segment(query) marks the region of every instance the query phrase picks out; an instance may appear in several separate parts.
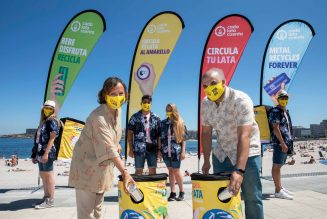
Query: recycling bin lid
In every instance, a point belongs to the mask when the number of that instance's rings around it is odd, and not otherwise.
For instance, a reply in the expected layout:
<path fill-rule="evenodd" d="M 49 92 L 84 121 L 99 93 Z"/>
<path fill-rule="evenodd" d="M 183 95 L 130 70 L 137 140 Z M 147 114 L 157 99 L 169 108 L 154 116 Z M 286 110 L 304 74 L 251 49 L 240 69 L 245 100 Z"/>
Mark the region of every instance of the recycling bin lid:
<path fill-rule="evenodd" d="M 191 180 L 195 180 L 210 181 L 225 180 L 229 180 L 230 178 L 231 172 L 220 172 L 222 173 L 210 174 L 194 173 L 191 174 Z"/>
<path fill-rule="evenodd" d="M 139 175 L 131 174 L 131 175 L 135 182 L 148 182 L 155 181 L 166 180 L 168 176 L 168 174 L 166 173 L 162 173 L 158 174 L 144 175 Z M 120 181 L 123 181 L 122 176 L 120 175 L 118 176 Z"/>

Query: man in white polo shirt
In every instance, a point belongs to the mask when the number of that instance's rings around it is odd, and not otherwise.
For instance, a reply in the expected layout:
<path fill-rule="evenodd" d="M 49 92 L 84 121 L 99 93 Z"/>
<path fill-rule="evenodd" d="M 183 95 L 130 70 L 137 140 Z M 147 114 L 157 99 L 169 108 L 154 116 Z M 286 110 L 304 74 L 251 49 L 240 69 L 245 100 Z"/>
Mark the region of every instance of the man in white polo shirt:
<path fill-rule="evenodd" d="M 262 191 L 262 187 L 259 174 L 261 163 L 261 159 L 260 155 L 261 151 L 259 128 L 255 120 L 252 101 L 248 95 L 240 91 L 230 88 L 225 85 L 225 77 L 223 71 L 217 68 L 212 68 L 205 73 L 202 78 L 202 85 L 207 96 L 202 102 L 201 110 L 202 122 L 202 141 L 204 160 L 202 170 L 204 174 L 208 173 L 211 166 L 210 161 L 211 150 L 213 150 L 212 162 L 214 173 L 225 172 L 225 171 L 232 172 L 229 186 L 229 190 L 235 195 L 238 193 L 241 187 L 245 203 L 245 212 L 246 218 L 254 218 L 258 219 L 263 218 Z M 217 145 L 212 149 L 212 132 L 213 128 L 217 133 Z"/>

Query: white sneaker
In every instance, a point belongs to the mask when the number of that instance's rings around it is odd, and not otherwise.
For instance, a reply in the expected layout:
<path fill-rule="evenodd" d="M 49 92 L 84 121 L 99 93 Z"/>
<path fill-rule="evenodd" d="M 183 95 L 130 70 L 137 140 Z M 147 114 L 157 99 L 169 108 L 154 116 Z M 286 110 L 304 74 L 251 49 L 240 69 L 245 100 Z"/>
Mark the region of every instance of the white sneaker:
<path fill-rule="evenodd" d="M 282 186 L 282 190 L 283 190 L 288 194 L 292 196 L 294 196 L 294 193 L 290 191 L 283 187 Z"/>
<path fill-rule="evenodd" d="M 49 198 L 45 198 L 44 202 L 38 205 L 35 205 L 35 209 L 42 209 L 54 207 L 54 200 Z"/>
<path fill-rule="evenodd" d="M 277 193 L 275 193 L 275 197 L 278 198 L 282 199 L 293 200 L 293 196 L 292 196 L 287 193 L 282 189 Z"/>

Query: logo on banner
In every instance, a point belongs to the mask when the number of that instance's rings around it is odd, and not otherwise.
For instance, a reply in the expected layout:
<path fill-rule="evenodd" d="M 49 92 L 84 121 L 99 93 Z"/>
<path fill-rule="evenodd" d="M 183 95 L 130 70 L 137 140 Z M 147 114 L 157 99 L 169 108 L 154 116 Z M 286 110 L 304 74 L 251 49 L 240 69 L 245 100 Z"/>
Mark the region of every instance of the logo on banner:
<path fill-rule="evenodd" d="M 280 30 L 276 33 L 276 37 L 277 39 L 282 41 L 286 39 L 287 37 L 287 32 L 284 30 Z"/>
<path fill-rule="evenodd" d="M 215 34 L 219 37 L 224 36 L 226 32 L 226 31 L 225 27 L 221 26 L 218 26 L 215 30 Z"/>
<path fill-rule="evenodd" d="M 145 65 L 141 65 L 139 69 L 137 71 L 137 76 L 140 80 L 144 80 L 148 78 L 149 78 L 150 74 L 150 70 L 148 66 Z"/>
<path fill-rule="evenodd" d="M 71 30 L 74 32 L 76 32 L 80 30 L 81 24 L 79 21 L 74 21 L 71 26 Z"/>
<path fill-rule="evenodd" d="M 148 33 L 153 34 L 156 30 L 156 25 L 152 24 L 148 26 L 147 31 Z"/>
<path fill-rule="evenodd" d="M 167 33 L 172 31 L 169 29 L 168 28 L 168 24 L 164 23 L 160 23 L 162 24 L 156 24 L 158 25 L 153 24 L 149 25 L 148 24 L 147 31 L 149 34 L 158 33 Z"/>

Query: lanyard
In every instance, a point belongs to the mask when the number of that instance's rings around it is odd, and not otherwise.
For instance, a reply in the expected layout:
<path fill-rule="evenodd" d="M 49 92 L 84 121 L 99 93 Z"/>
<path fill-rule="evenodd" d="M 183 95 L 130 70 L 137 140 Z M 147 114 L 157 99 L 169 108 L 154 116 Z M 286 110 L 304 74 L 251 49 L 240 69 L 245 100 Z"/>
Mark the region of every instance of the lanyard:
<path fill-rule="evenodd" d="M 168 157 L 171 157 L 171 131 L 170 127 L 171 127 L 169 124 L 168 131 Z"/>
<path fill-rule="evenodd" d="M 289 131 L 288 133 L 290 140 L 291 138 L 291 133 L 289 119 L 287 114 L 285 110 L 284 112 L 283 112 L 287 122 L 288 130 Z"/>
<path fill-rule="evenodd" d="M 148 143 L 152 143 L 150 136 L 150 126 L 149 122 L 151 121 L 148 121 L 147 117 L 144 117 L 143 119 L 143 123 L 146 134 L 146 142 Z"/>
<path fill-rule="evenodd" d="M 43 124 L 39 126 L 37 130 L 36 139 L 37 140 L 35 140 L 38 145 L 40 143 L 40 139 L 41 131 Z"/>

